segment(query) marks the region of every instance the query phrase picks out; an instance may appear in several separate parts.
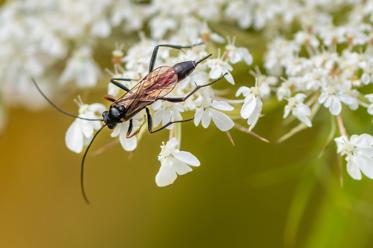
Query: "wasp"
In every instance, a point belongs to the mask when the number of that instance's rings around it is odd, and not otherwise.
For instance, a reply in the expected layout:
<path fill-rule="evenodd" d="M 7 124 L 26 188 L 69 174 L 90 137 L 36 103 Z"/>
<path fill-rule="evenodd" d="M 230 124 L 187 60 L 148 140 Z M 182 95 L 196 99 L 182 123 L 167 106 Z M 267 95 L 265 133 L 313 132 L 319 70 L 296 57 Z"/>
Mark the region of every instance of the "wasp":
<path fill-rule="evenodd" d="M 146 114 L 147 126 L 149 133 L 154 133 L 162 130 L 175 123 L 190 121 L 194 119 L 179 120 L 177 121 L 171 121 L 157 129 L 153 129 L 152 118 L 148 106 L 158 100 L 176 103 L 185 101 L 200 89 L 211 85 L 223 78 L 224 76 L 206 84 L 198 85 L 189 93 L 182 97 L 167 97 L 168 94 L 175 88 L 176 84 L 191 74 L 199 64 L 209 58 L 213 54 L 210 54 L 196 61 L 184 61 L 171 66 L 164 65 L 154 68 L 157 58 L 159 48 L 168 48 L 180 50 L 192 48 L 204 43 L 199 43 L 186 46 L 167 44 L 161 44 L 154 47 L 149 65 L 149 73 L 135 84 L 135 86 L 130 89 L 120 82 L 136 81 L 135 79 L 125 78 L 112 78 L 110 82 L 126 92 L 116 100 L 113 96 L 105 96 L 104 98 L 112 102 L 107 111 L 102 112 L 102 119 L 92 119 L 80 117 L 65 111 L 58 106 L 46 96 L 32 77 L 32 81 L 41 95 L 58 111 L 68 116 L 88 121 L 102 121 L 103 125 L 94 135 L 84 152 L 81 162 L 80 179 L 80 183 L 82 195 L 86 203 L 90 204 L 84 188 L 84 168 L 86 157 L 91 146 L 99 133 L 106 127 L 110 129 L 115 128 L 117 124 L 128 121 L 129 125 L 126 136 L 129 138 L 135 135 L 140 131 L 141 127 L 137 130 L 133 132 L 133 122 L 132 118 L 141 111 L 145 109 Z"/>

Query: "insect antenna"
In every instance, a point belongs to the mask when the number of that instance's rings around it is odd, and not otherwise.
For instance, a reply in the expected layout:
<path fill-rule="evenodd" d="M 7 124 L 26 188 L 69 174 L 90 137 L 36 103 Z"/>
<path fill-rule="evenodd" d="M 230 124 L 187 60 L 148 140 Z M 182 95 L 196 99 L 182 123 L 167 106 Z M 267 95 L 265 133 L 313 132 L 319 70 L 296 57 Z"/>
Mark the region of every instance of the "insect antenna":
<path fill-rule="evenodd" d="M 36 82 L 34 78 L 31 78 L 32 81 L 38 91 L 49 104 L 53 107 L 59 112 L 67 116 L 84 120 L 89 121 L 103 121 L 103 119 L 97 119 L 87 118 L 81 117 L 65 111 L 58 106 L 51 100 L 47 97 L 45 93 L 44 93 Z"/>
<path fill-rule="evenodd" d="M 197 61 L 195 63 L 196 66 L 200 63 L 202 62 L 211 56 L 212 56 L 212 54 L 208 54 L 208 55 Z"/>
<path fill-rule="evenodd" d="M 87 147 L 84 153 L 82 158 L 81 165 L 80 182 L 82 195 L 86 203 L 88 204 L 90 203 L 87 196 L 85 192 L 84 183 L 84 170 L 85 160 L 89 150 L 91 146 L 95 139 L 98 135 L 106 126 L 107 125 L 103 125 L 95 134 L 90 142 Z"/>

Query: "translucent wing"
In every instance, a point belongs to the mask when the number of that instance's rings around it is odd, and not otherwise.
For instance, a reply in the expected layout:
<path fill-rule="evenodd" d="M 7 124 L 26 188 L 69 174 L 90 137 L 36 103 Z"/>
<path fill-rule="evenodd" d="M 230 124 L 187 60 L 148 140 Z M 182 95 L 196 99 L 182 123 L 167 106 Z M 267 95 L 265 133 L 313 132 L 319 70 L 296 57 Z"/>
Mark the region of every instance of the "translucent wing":
<path fill-rule="evenodd" d="M 150 73 L 145 77 L 128 92 L 123 96 L 116 101 L 115 103 L 119 105 L 125 106 L 126 110 L 126 114 L 127 118 L 133 116 L 147 106 L 156 101 L 158 97 L 167 95 L 172 91 L 176 84 L 178 80 L 177 74 L 173 68 L 168 66 L 162 66 L 157 68 Z"/>
<path fill-rule="evenodd" d="M 155 101 L 158 97 L 167 95 L 172 91 L 175 86 L 178 79 L 177 75 L 172 67 L 162 66 L 157 68 L 146 76 L 127 93 L 117 100 L 116 103 L 123 105 L 127 107 L 141 103 L 150 103 Z"/>

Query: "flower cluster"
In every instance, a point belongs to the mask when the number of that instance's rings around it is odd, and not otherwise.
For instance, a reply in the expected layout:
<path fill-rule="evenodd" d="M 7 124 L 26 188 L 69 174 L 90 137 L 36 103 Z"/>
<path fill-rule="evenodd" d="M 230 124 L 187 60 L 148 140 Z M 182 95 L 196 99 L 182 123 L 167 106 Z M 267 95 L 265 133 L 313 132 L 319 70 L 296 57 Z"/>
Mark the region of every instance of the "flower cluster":
<path fill-rule="evenodd" d="M 185 116 L 192 116 L 194 126 L 210 127 L 212 123 L 219 131 L 226 132 L 233 128 L 235 124 L 232 118 L 234 107 L 242 102 L 226 98 L 221 92 L 215 89 L 213 84 L 207 85 L 212 82 L 224 84 L 218 80 L 225 79 L 230 87 L 234 82 L 234 78 L 231 73 L 233 69 L 232 65 L 238 63 L 249 65 L 252 63 L 252 57 L 248 49 L 236 46 L 234 41 L 228 41 L 222 52 L 218 51 L 217 56 L 210 58 L 198 65 L 190 76 L 175 85 L 172 91 L 166 97 L 182 97 L 187 95 L 198 87 L 204 85 L 196 91 L 185 101 L 176 103 L 159 100 L 154 102 L 149 108 L 153 119 L 153 128 L 159 128 L 166 125 L 170 122 L 185 120 Z M 174 182 L 177 176 L 192 171 L 188 165 L 195 166 L 199 165 L 198 159 L 188 152 L 179 151 L 180 144 L 182 137 L 182 123 L 177 123 L 166 127 L 169 131 L 169 141 L 161 146 L 162 150 L 159 156 L 161 166 L 156 178 L 157 186 L 165 186 Z M 155 44 L 152 40 L 142 35 L 139 43 L 133 46 L 125 53 L 119 49 L 113 51 L 114 70 L 110 72 L 113 78 L 130 78 L 135 80 L 122 82 L 124 86 L 130 89 L 148 74 L 150 60 Z M 132 118 L 132 129 L 136 134 L 128 138 L 129 122 L 124 122 L 117 125 L 111 134 L 112 138 L 118 138 L 121 145 L 126 152 L 135 150 L 139 141 L 146 131 L 147 125 L 144 124 L 148 121 L 144 109 Z M 179 62 L 192 60 L 196 61 L 208 55 L 209 44 L 199 43 L 192 47 L 175 53 L 173 53 L 171 48 L 163 47 L 159 48 L 158 56 L 156 62 L 156 67 L 164 65 L 173 65 Z M 66 143 L 68 148 L 75 152 L 81 152 L 83 147 L 94 135 L 93 131 L 100 128 L 97 122 L 90 123 L 85 120 L 76 119 L 66 133 Z M 80 117 L 93 118 L 102 105 L 96 103 L 89 105 L 80 104 Z M 107 90 L 111 98 L 117 99 L 122 97 L 125 92 L 110 83 Z"/>
<path fill-rule="evenodd" d="M 347 111 L 354 111 L 361 107 L 366 109 L 368 114 L 372 115 L 373 101 L 372 94 L 365 94 L 372 84 L 373 48 L 373 24 L 361 15 L 357 19 L 356 14 L 363 5 L 358 5 L 351 12 L 347 22 L 339 25 L 334 25 L 331 19 L 321 25 L 316 23 L 294 33 L 290 40 L 279 36 L 269 44 L 264 65 L 269 78 L 276 77 L 278 82 L 271 85 L 271 90 L 279 101 L 285 101 L 284 118 L 292 116 L 302 122 L 279 140 L 283 141 L 306 127 L 312 127 L 312 120 L 321 109 L 325 108 L 337 123 L 339 132 L 342 136 L 336 139 L 339 154 L 345 156 L 347 163 L 347 170 L 354 179 L 361 179 L 360 170 L 370 178 L 369 165 L 372 161 L 370 153 L 371 138 L 367 133 L 359 136 L 353 135 L 350 139 L 344 126 L 343 113 Z M 242 117 L 248 117 L 249 110 L 257 116 L 261 115 L 255 109 L 260 98 L 258 93 L 256 102 L 252 92 L 256 92 L 254 87 L 251 91 L 246 90 L 249 99 L 252 103 L 248 106 L 244 105 L 241 113 Z"/>
<path fill-rule="evenodd" d="M 350 139 L 346 136 L 342 136 L 335 139 L 337 145 L 337 149 L 338 153 L 345 157 L 347 162 L 347 171 L 351 177 L 357 180 L 361 180 L 362 177 L 361 172 L 369 178 L 373 180 L 373 136 L 366 134 L 361 135 L 352 135 Z"/>
<path fill-rule="evenodd" d="M 28 106 L 40 103 L 35 101 L 37 92 L 33 90 L 30 80 L 30 75 L 50 86 L 50 91 L 57 91 L 56 80 L 62 83 L 73 82 L 79 87 L 90 87 L 96 84 L 101 74 L 101 70 L 94 57 L 95 50 L 100 41 L 108 39 L 116 27 L 126 31 L 136 30 L 140 28 L 149 14 L 148 8 L 141 7 L 131 1 L 123 0 L 66 1 L 46 0 L 40 1 L 29 0 L 25 1 L 7 1 L 0 9 L 0 44 L 2 48 L 0 52 L 0 68 L 2 72 L 0 76 L 0 94 L 4 95 L 6 104 L 24 104 Z"/>
<path fill-rule="evenodd" d="M 225 0 L 212 1 L 208 0 L 189 1 L 183 0 L 155 0 L 143 3 L 130 0 L 98 0 L 90 1 L 86 0 L 68 1 L 46 0 L 40 1 L 34 0 L 20 1 L 8 1 L 0 7 L 0 22 L 2 26 L 0 33 L 0 43 L 2 48 L 0 52 L 0 70 L 5 73 L 0 74 L 0 93 L 6 95 L 21 95 L 17 98 L 6 98 L 6 104 L 14 103 L 35 104 L 36 95 L 30 94 L 30 88 L 29 75 L 36 77 L 41 81 L 51 85 L 51 90 L 56 91 L 56 77 L 62 83 L 70 81 L 74 83 L 79 87 L 90 87 L 96 84 L 101 74 L 101 70 L 97 65 L 95 55 L 95 49 L 111 38 L 114 32 L 121 32 L 127 36 L 134 32 L 141 31 L 146 24 L 150 29 L 150 34 L 153 40 L 160 40 L 167 37 L 174 43 L 186 42 L 193 43 L 200 39 L 205 41 L 224 42 L 223 37 L 211 30 L 208 23 L 229 22 L 237 23 L 240 28 L 245 29 L 249 28 L 274 30 L 279 27 L 286 29 L 296 19 L 305 26 L 311 23 L 331 21 L 327 14 L 349 4 L 356 4 L 361 7 L 364 1 L 360 0 L 312 1 L 275 1 L 239 0 L 235 1 Z M 372 18 L 370 13 L 371 5 L 367 1 L 355 18 Z"/>

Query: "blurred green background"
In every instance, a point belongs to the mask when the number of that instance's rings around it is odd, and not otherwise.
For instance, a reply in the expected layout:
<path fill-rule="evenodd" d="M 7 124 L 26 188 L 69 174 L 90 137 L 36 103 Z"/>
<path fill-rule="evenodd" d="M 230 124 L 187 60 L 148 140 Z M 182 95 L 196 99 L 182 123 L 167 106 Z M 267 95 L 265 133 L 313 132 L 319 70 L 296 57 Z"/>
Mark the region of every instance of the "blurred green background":
<path fill-rule="evenodd" d="M 187 247 L 370 247 L 373 240 L 372 222 L 373 218 L 373 183 L 365 178 L 362 182 L 353 181 L 346 174 L 343 188 L 339 185 L 334 144 L 329 146 L 322 157 L 317 158 L 330 130 L 327 123 L 317 121 L 314 129 L 305 131 L 282 144 L 266 144 L 237 131 L 232 132 L 237 146 L 232 146 L 226 136 L 214 128 L 206 130 L 185 124 L 182 149 L 190 151 L 200 159 L 202 165 L 191 173 L 181 177 L 171 187 L 157 188 L 153 180 L 159 167 L 156 157 L 160 149 L 160 142 L 167 139 L 167 132 L 154 135 L 146 135 L 135 152 L 129 155 L 118 145 L 100 155 L 88 157 L 86 180 L 88 193 L 92 202 L 90 206 L 85 205 L 80 193 L 79 182 L 79 165 L 81 156 L 69 152 L 64 145 L 64 134 L 72 120 L 49 109 L 39 112 L 30 112 L 14 108 L 9 114 L 9 122 L 0 139 L 1 163 L 0 170 L 0 247 Z M 280 111 L 268 113 L 261 121 L 257 131 L 273 140 L 289 128 L 280 125 Z M 94 146 L 93 151 L 111 141 L 108 132 L 104 132 Z M 63 103 L 64 109 L 76 109 L 73 103 Z"/>

